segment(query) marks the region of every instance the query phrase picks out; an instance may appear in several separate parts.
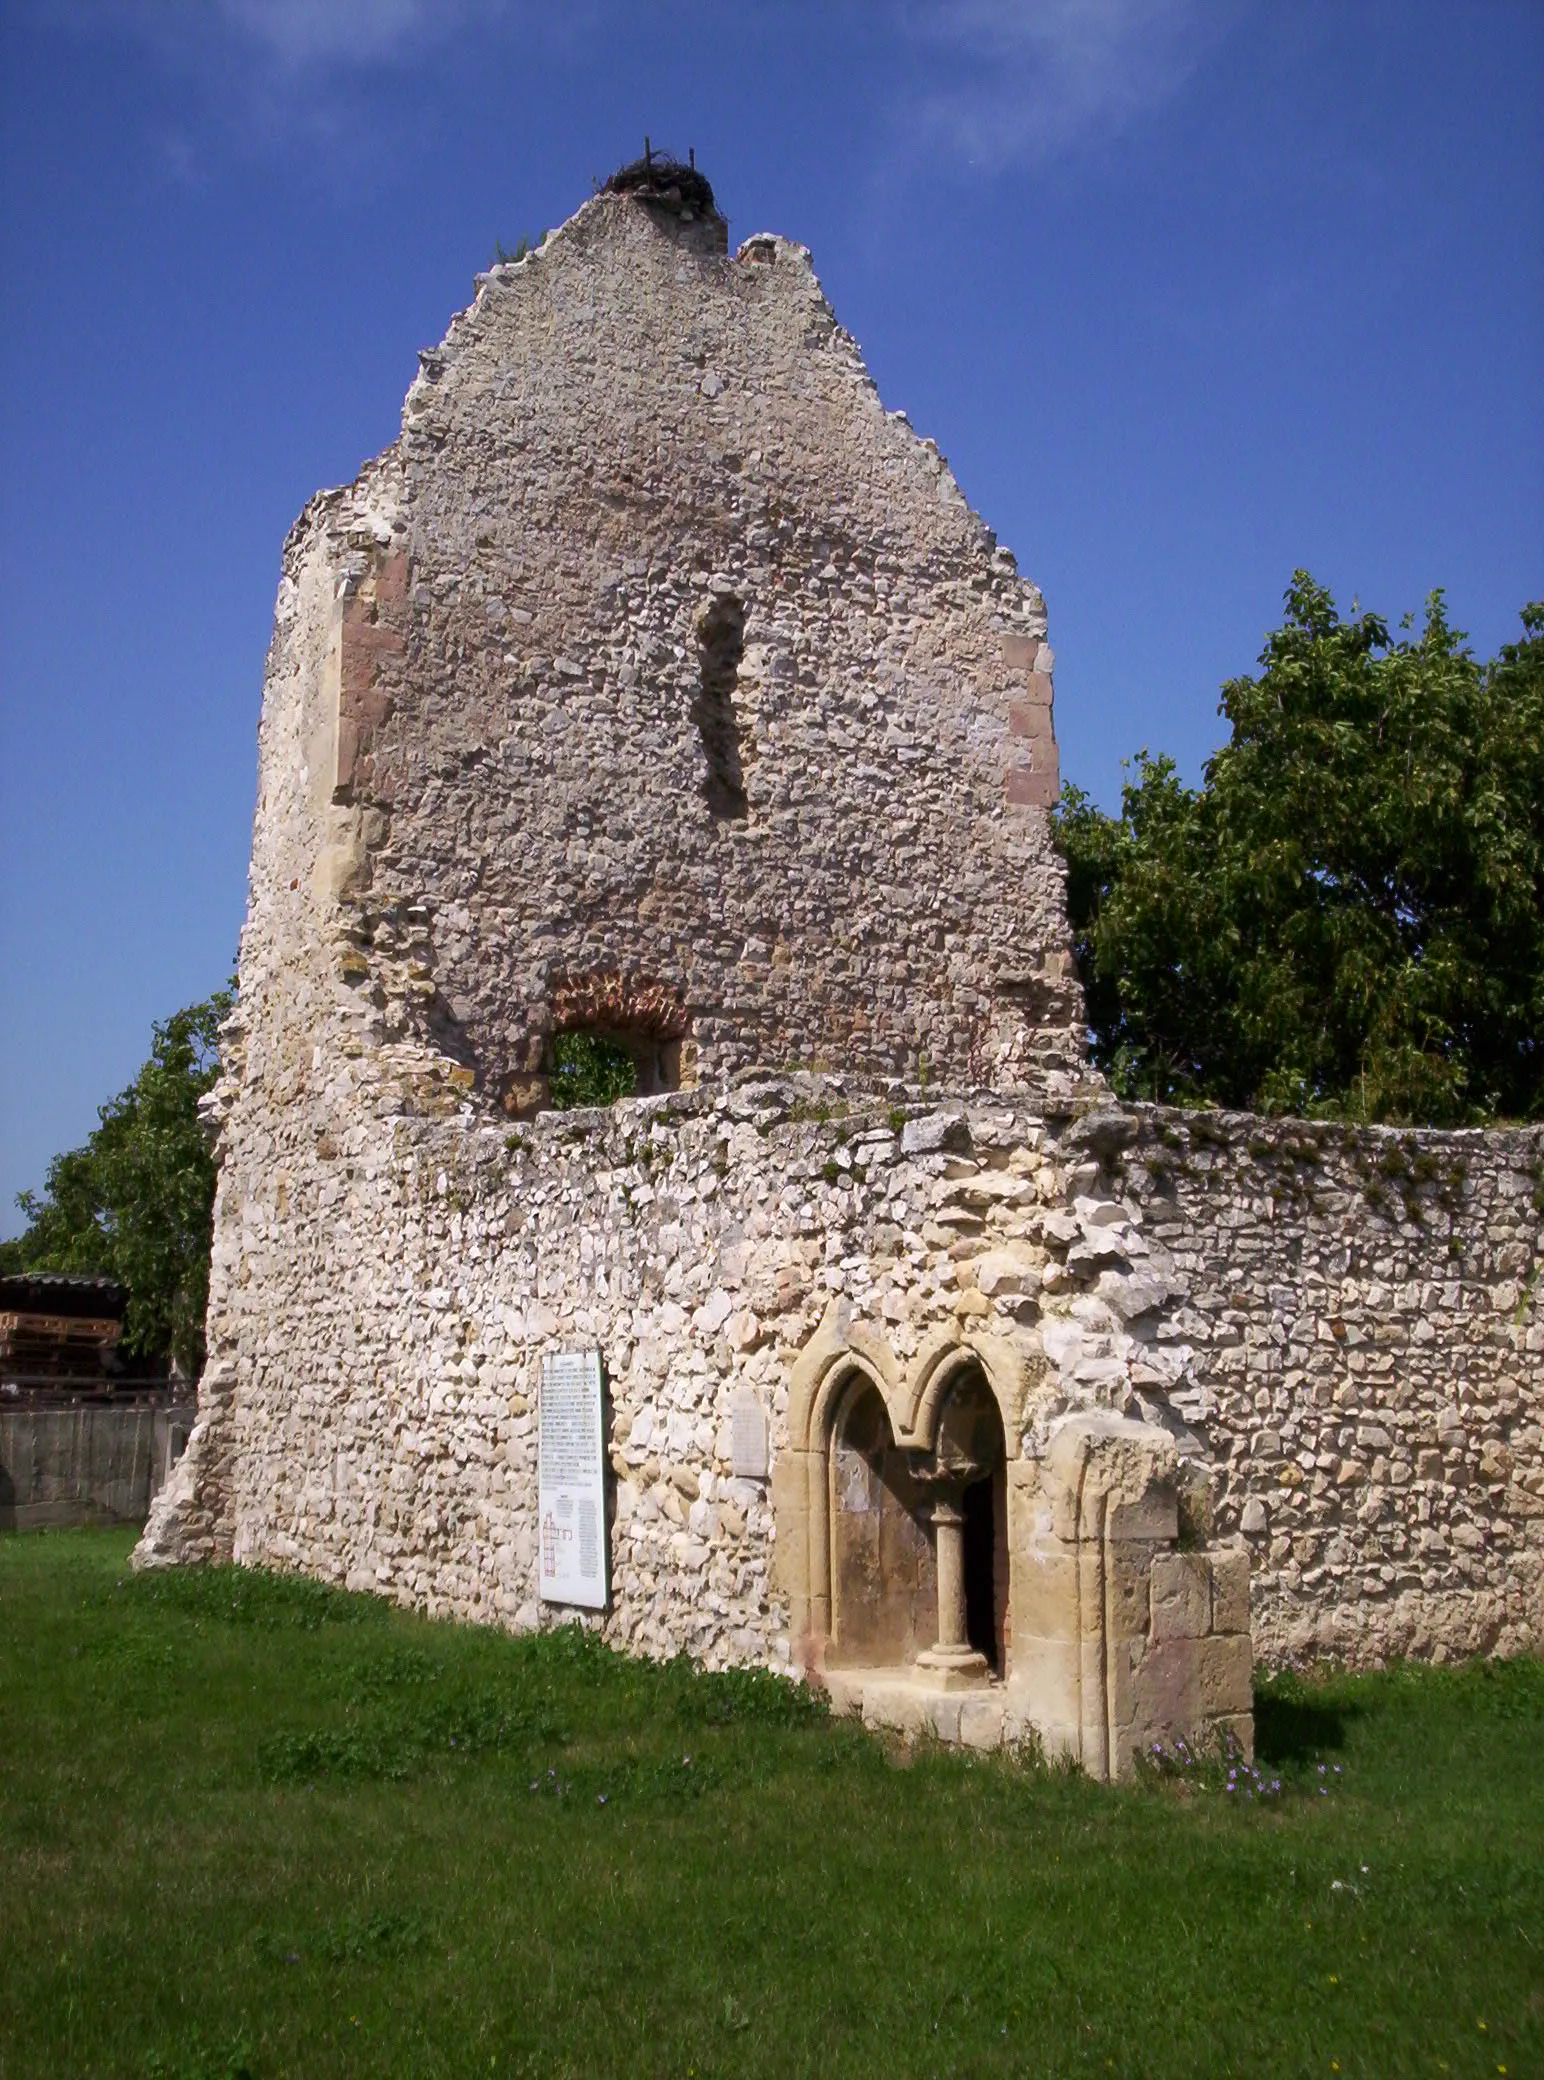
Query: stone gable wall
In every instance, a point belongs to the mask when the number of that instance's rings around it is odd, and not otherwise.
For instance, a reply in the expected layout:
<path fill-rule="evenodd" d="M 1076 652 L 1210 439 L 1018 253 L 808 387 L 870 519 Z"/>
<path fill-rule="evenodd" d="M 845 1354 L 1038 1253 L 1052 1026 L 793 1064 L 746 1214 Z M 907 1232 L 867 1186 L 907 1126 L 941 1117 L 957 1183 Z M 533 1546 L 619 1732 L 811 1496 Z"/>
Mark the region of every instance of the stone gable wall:
<path fill-rule="evenodd" d="M 402 440 L 346 489 L 314 499 L 287 542 L 264 696 L 250 898 L 221 1083 L 206 1105 L 220 1148 L 205 1376 L 190 1447 L 154 1507 L 142 1558 L 257 1560 L 381 1590 L 424 1609 L 524 1627 L 535 1623 L 536 1383 L 544 1350 L 593 1345 L 606 1359 L 613 1493 L 611 1638 L 642 1651 L 799 1665 L 788 1516 L 729 1460 L 731 1397 L 754 1392 L 787 1475 L 790 1392 L 810 1347 L 864 1350 L 901 1395 L 954 1348 L 1011 1382 L 1010 1505 L 1029 1524 L 1066 1418 L 1135 1417 L 1177 1439 L 1191 1537 L 1213 1539 L 1231 1641 L 1247 1549 L 1255 1652 L 1268 1662 L 1526 1648 L 1544 1640 L 1544 1336 L 1538 1317 L 1542 1134 L 1400 1135 L 1114 1106 L 1078 1063 L 1080 1013 L 1046 811 L 1055 780 L 1043 603 L 970 511 L 938 454 L 882 406 L 799 247 L 759 238 L 728 259 L 717 227 L 598 197 L 528 260 L 490 272 L 409 393 Z M 567 1023 L 641 1028 L 679 1050 L 686 1090 L 596 1113 L 508 1119 L 537 1100 L 551 1034 Z M 737 705 L 745 814 L 714 814 L 694 707 L 703 685 L 698 635 L 744 613 Z M 843 1074 L 756 1072 L 754 1062 L 839 1062 Z"/>
<path fill-rule="evenodd" d="M 347 841 L 334 888 L 350 938 L 349 975 L 393 1039 L 424 1040 L 471 1071 L 480 1097 L 518 1113 L 537 1103 L 551 1036 L 598 985 L 620 1015 L 652 1030 L 666 1001 L 686 1080 L 770 1060 L 1021 1085 L 1035 1067 L 1076 1064 L 1080 1011 L 1064 919 L 1063 868 L 1048 835 L 1057 779 L 1044 603 L 967 504 L 938 450 L 882 406 L 854 342 L 838 326 L 802 247 L 761 237 L 728 258 L 713 229 L 622 197 L 596 197 L 529 258 L 490 271 L 408 393 L 400 443 L 350 490 L 312 508 L 292 558 L 329 567 L 336 599 L 329 657 L 315 671 L 316 780 Z M 703 646 L 729 618 L 744 642 L 732 699 L 744 814 L 714 801 L 703 725 Z"/>

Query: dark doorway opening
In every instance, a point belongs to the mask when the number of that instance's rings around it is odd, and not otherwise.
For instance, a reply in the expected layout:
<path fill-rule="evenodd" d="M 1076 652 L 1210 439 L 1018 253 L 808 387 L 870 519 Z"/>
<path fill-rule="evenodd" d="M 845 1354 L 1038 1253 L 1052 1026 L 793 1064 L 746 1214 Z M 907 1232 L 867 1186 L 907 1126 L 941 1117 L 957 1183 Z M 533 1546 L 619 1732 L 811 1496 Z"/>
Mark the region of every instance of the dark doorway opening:
<path fill-rule="evenodd" d="M 997 1592 L 997 1537 L 996 1480 L 989 1476 L 967 1485 L 963 1495 L 964 1526 L 963 1530 L 967 1631 L 970 1647 L 983 1654 L 995 1672 L 1001 1674 L 1001 1631 Z"/>
<path fill-rule="evenodd" d="M 945 1482 L 945 1497 L 957 1496 L 963 1521 L 958 1532 L 963 1579 L 965 1640 L 999 1678 L 1006 1676 L 1008 1661 L 1008 1596 L 1007 1489 L 1004 1429 L 996 1399 L 980 1367 L 969 1363 L 953 1378 L 940 1416 L 934 1453 L 935 1477 Z M 961 1614 L 956 1610 L 953 1622 L 958 1627 Z"/>

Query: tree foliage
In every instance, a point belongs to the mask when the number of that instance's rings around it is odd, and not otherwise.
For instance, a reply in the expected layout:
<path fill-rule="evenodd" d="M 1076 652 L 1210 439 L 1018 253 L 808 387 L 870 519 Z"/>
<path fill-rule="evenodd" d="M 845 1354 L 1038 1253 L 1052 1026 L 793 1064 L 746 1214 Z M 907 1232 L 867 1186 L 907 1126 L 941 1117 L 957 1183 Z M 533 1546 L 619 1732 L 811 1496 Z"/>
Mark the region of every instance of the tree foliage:
<path fill-rule="evenodd" d="M 84 1145 L 52 1159 L 42 1195 L 22 1193 L 17 1200 L 29 1223 L 22 1237 L 0 1246 L 0 1270 L 74 1272 L 109 1276 L 127 1287 L 130 1295 L 122 1349 L 129 1362 L 151 1366 L 172 1358 L 192 1373 L 202 1366 L 215 1182 L 214 1160 L 197 1115 L 197 1103 L 218 1075 L 218 1027 L 235 1000 L 227 989 L 155 1026 L 151 1055 L 130 1085 L 99 1110 L 100 1123 Z"/>
<path fill-rule="evenodd" d="M 1067 788 L 1056 819 L 1069 870 L 1069 901 L 1096 1060 L 1125 1095 L 1433 1124 L 1541 1115 L 1544 1094 L 1544 605 L 1523 609 L 1523 638 L 1482 666 L 1447 621 L 1442 593 L 1430 596 L 1423 629 L 1394 638 L 1375 614 L 1342 621 L 1330 594 L 1299 570 L 1287 592 L 1285 625 L 1267 639 L 1259 675 L 1227 682 L 1221 704 L 1232 738 L 1206 765 L 1200 790 L 1184 787 L 1171 759 L 1140 754 L 1118 818 L 1104 816 L 1078 788 Z"/>
<path fill-rule="evenodd" d="M 549 1096 L 554 1109 L 608 1106 L 621 1097 L 632 1095 L 637 1089 L 637 1066 L 632 1056 L 620 1045 L 598 1034 L 576 1031 L 558 1035 L 553 1044 Z"/>

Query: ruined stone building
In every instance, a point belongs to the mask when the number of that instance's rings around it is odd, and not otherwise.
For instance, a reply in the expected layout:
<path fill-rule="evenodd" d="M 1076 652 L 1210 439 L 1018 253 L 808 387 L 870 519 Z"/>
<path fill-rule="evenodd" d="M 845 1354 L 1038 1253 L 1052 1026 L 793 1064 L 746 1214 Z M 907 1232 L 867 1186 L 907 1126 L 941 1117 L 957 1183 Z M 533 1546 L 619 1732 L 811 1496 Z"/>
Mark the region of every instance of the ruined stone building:
<path fill-rule="evenodd" d="M 490 269 L 409 390 L 399 440 L 347 487 L 312 500 L 287 541 L 267 678 L 240 999 L 212 1109 L 222 1159 L 200 1420 L 145 1534 L 145 1561 L 220 1557 L 297 1568 L 444 1612 L 523 1628 L 573 1615 L 538 1595 L 537 1448 L 544 1357 L 594 1350 L 604 1367 L 606 1636 L 633 1649 L 804 1670 L 869 1719 L 985 1744 L 1028 1734 L 1110 1775 L 1147 1739 L 1218 1729 L 1249 1743 L 1251 1661 L 1520 1646 L 1542 1627 L 1538 1134 L 1402 1136 L 1116 1106 L 1087 1071 L 1050 808 L 1057 786 L 1045 604 L 968 505 L 937 448 L 885 408 L 800 246 L 758 235 L 732 253 L 705 181 L 655 170 L 592 199 L 531 255 Z M 605 1110 L 553 1110 L 549 1078 L 570 1034 L 625 1049 L 638 1091 Z"/>

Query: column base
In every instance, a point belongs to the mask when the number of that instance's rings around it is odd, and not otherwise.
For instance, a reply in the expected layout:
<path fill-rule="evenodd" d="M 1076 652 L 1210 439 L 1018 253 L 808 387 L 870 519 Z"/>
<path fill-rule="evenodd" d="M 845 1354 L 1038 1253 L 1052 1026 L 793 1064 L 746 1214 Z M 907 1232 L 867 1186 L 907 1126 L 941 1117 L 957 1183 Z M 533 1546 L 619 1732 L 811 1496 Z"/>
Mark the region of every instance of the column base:
<path fill-rule="evenodd" d="M 932 1677 L 946 1680 L 957 1679 L 963 1683 L 979 1683 L 990 1675 L 990 1665 L 983 1654 L 967 1645 L 953 1646 L 936 1645 L 920 1652 L 916 1659 L 916 1668 Z"/>

